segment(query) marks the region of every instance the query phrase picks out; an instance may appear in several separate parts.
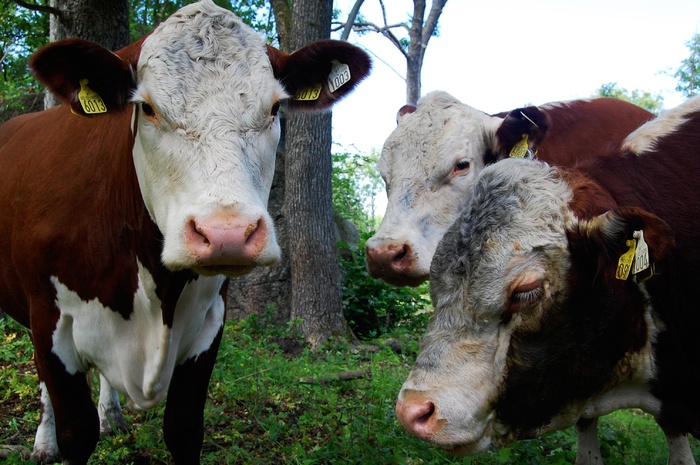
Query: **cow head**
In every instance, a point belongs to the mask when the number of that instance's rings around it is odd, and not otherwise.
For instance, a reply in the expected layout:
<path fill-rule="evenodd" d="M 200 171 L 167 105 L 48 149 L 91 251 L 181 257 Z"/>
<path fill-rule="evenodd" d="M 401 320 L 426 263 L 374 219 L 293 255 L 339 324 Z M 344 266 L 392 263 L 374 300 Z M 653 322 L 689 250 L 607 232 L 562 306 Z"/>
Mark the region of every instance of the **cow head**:
<path fill-rule="evenodd" d="M 525 135 L 531 153 L 535 152 L 547 129 L 546 116 L 535 107 L 522 108 L 500 116 L 491 116 L 467 106 L 445 92 L 430 92 L 419 101 L 417 107 L 405 106 L 399 111 L 397 127 L 385 142 L 379 162 L 379 170 L 385 182 L 388 198 L 387 211 L 375 235 L 367 241 L 367 266 L 371 275 L 396 285 L 417 285 L 428 279 L 430 263 L 438 243 L 447 229 L 455 220 L 469 198 L 471 189 L 477 176 L 486 165 L 508 156 Z"/>
<path fill-rule="evenodd" d="M 240 275 L 259 265 L 274 264 L 280 256 L 273 223 L 266 209 L 273 173 L 275 150 L 280 136 L 279 111 L 281 102 L 287 102 L 289 109 L 326 109 L 353 89 L 369 73 L 370 61 L 366 54 L 350 44 L 330 40 L 314 43 L 290 55 L 266 45 L 262 37 L 233 14 L 207 1 L 185 6 L 160 25 L 150 36 L 114 54 L 88 41 L 71 40 L 50 44 L 33 57 L 31 64 L 36 76 L 72 108 L 74 113 L 99 118 L 97 111 L 133 111 L 133 157 L 140 188 L 147 210 L 164 236 L 162 260 L 171 271 L 188 268 L 204 274 Z"/>
<path fill-rule="evenodd" d="M 431 296 L 435 311 L 423 340 L 416 363 L 400 393 L 396 408 L 399 420 L 408 431 L 454 452 L 472 453 L 573 425 L 580 417 L 596 417 L 621 407 L 638 406 L 648 399 L 648 381 L 654 370 L 650 349 L 654 324 L 645 305 L 645 295 L 634 280 L 615 279 L 620 254 L 635 231 L 643 231 L 653 260 L 662 260 L 673 241 L 667 226 L 658 217 L 638 209 L 615 209 L 587 221 L 579 221 L 570 207 L 574 192 L 557 170 L 537 162 L 506 160 L 484 170 L 462 215 L 449 229 L 436 251 L 431 270 Z M 653 410 L 653 401 L 644 406 Z"/>

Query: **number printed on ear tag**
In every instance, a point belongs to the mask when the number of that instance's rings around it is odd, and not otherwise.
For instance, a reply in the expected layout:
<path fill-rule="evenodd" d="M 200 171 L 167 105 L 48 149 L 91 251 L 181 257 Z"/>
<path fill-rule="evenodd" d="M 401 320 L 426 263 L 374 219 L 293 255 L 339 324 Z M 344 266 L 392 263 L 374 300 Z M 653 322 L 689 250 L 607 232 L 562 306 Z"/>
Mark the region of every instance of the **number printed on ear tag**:
<path fill-rule="evenodd" d="M 629 273 L 635 258 L 636 243 L 635 239 L 626 240 L 626 244 L 629 248 L 619 259 L 615 277 L 620 280 L 627 280 L 629 276 Z"/>
<path fill-rule="evenodd" d="M 310 87 L 298 91 L 294 97 L 294 100 L 301 101 L 310 101 L 317 100 L 321 93 L 322 88 L 322 84 L 318 83 Z"/>
<path fill-rule="evenodd" d="M 509 158 L 532 158 L 532 152 L 529 146 L 528 135 L 523 133 L 522 138 L 519 142 L 514 145 L 509 154 Z"/>
<path fill-rule="evenodd" d="M 632 274 L 637 274 L 646 269 L 650 266 L 649 256 L 649 252 L 648 247 L 644 239 L 643 230 L 633 232 L 633 236 L 637 241 L 634 264 L 632 270 Z"/>
<path fill-rule="evenodd" d="M 86 114 L 93 114 L 106 113 L 107 111 L 106 105 L 99 95 L 94 91 L 88 87 L 88 79 L 80 79 L 80 85 L 81 89 L 78 94 L 79 100 L 83 109 Z"/>
<path fill-rule="evenodd" d="M 350 70 L 349 65 L 338 62 L 334 60 L 332 68 L 327 79 L 330 92 L 334 92 L 345 84 L 351 80 Z"/>

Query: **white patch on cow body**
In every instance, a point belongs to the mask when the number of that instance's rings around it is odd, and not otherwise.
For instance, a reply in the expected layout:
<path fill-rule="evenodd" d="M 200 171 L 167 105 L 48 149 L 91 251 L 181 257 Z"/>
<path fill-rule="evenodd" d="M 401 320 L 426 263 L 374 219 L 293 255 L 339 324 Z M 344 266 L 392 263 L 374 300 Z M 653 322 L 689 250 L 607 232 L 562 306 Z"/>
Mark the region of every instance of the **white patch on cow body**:
<path fill-rule="evenodd" d="M 478 174 L 485 166 L 484 157 L 488 149 L 493 146 L 493 137 L 503 119 L 490 116 L 462 103 L 445 92 L 434 91 L 421 98 L 416 111 L 402 116 L 397 127 L 386 140 L 378 164 L 379 170 L 386 184 L 388 204 L 383 220 L 374 236 L 367 241 L 367 247 L 377 247 L 384 243 L 409 244 L 416 258 L 413 274 L 427 279 L 433 254 L 444 233 L 461 211 Z M 455 165 L 461 159 L 469 162 L 469 170 L 455 177 L 450 176 Z"/>
<path fill-rule="evenodd" d="M 96 366 L 112 387 L 128 396 L 140 408 L 151 408 L 161 401 L 166 394 L 173 372 L 174 366 L 207 350 L 223 324 L 224 304 L 219 291 L 225 277 L 199 277 L 186 285 L 176 306 L 173 327 L 169 328 L 163 321 L 160 301 L 155 293 L 156 286 L 150 273 L 139 263 L 138 288 L 134 297 L 134 310 L 127 321 L 117 312 L 105 307 L 96 299 L 84 301 L 55 277 L 50 278 L 57 292 L 56 303 L 61 312 L 53 336 L 53 351 L 61 360 L 70 374 L 87 371 L 90 366 Z"/>
<path fill-rule="evenodd" d="M 138 117 L 134 150 L 134 159 L 140 186 L 148 211 L 164 235 L 163 262 L 171 269 L 196 268 L 197 262 L 185 245 L 185 226 L 192 219 L 216 216 L 242 218 L 254 225 L 261 219 L 267 226 L 266 245 L 257 258 L 256 265 L 270 265 L 281 257 L 272 221 L 266 209 L 274 168 L 275 151 L 280 135 L 279 119 L 270 112 L 277 101 L 287 97 L 281 84 L 274 78 L 263 38 L 234 15 L 207 1 L 185 7 L 165 21 L 144 41 L 136 72 L 138 85 L 132 101 L 147 103 L 156 112 L 153 118 L 143 112 Z"/>
<path fill-rule="evenodd" d="M 623 150 L 628 150 L 638 155 L 642 155 L 655 150 L 656 143 L 659 139 L 676 131 L 686 122 L 689 115 L 700 111 L 700 97 L 696 97 L 681 105 L 672 109 L 666 110 L 656 118 L 646 123 L 630 134 L 625 140 L 622 145 Z"/>
<path fill-rule="evenodd" d="M 58 447 L 55 429 L 55 419 L 52 404 L 46 386 L 44 382 L 40 382 L 40 399 L 42 406 L 42 410 L 41 421 L 37 428 L 33 449 L 30 459 L 37 462 L 50 463 L 60 462 L 61 458 Z"/>

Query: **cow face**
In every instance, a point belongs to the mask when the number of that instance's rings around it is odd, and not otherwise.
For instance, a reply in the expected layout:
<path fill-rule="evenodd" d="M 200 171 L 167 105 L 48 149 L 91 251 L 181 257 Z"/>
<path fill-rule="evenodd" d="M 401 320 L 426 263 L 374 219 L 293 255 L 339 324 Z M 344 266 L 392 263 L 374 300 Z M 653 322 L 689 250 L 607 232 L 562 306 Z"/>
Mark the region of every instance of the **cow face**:
<path fill-rule="evenodd" d="M 490 149 L 493 145 L 493 135 L 501 119 L 491 117 L 463 104 L 444 92 L 432 92 L 421 99 L 415 111 L 402 110 L 399 114 L 398 125 L 386 141 L 379 162 L 379 170 L 386 184 L 388 199 L 387 211 L 376 234 L 367 241 L 367 265 L 371 275 L 397 285 L 418 285 L 428 278 L 431 259 L 438 243 L 447 229 L 454 221 L 462 208 L 477 174 L 491 158 Z"/>
<path fill-rule="evenodd" d="M 626 238 L 639 228 L 652 238 L 655 260 L 667 249 L 656 240 L 668 232 L 659 219 L 633 208 L 579 223 L 569 206 L 574 194 L 568 183 L 553 169 L 542 163 L 508 159 L 484 170 L 462 215 L 448 231 L 437 249 L 431 268 L 431 296 L 435 310 L 414 367 L 400 393 L 396 409 L 401 425 L 414 434 L 455 452 L 472 453 L 573 425 L 581 417 L 591 418 L 621 407 L 645 405 L 653 411 L 653 400 L 648 393 L 648 381 L 653 371 L 650 345 L 653 322 L 646 307 L 644 294 L 634 282 L 612 278 Z"/>
<path fill-rule="evenodd" d="M 267 45 L 262 38 L 230 12 L 205 1 L 186 6 L 160 25 L 141 45 L 135 44 L 115 55 L 93 44 L 83 41 L 52 44 L 37 54 L 32 64 L 37 76 L 82 115 L 89 111 L 79 104 L 79 86 L 87 86 L 102 98 L 106 111 L 120 111 L 133 102 L 133 157 L 139 186 L 148 211 L 163 235 L 162 261 L 170 270 L 191 269 L 203 274 L 241 275 L 256 266 L 274 264 L 280 256 L 273 223 L 266 209 L 274 168 L 275 150 L 280 136 L 279 111 L 281 101 L 289 100 L 289 108 L 326 109 L 353 88 L 369 72 L 370 62 L 365 53 L 348 44 L 323 40 L 288 56 Z M 297 101 L 290 97 L 303 91 L 303 100 Z M 333 86 L 328 85 L 331 74 L 337 78 Z"/>

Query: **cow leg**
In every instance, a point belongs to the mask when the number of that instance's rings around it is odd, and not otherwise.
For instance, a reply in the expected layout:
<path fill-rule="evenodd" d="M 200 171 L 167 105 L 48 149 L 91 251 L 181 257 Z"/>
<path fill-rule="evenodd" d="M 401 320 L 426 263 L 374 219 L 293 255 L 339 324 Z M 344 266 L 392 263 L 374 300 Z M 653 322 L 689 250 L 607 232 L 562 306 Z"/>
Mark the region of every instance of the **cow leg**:
<path fill-rule="evenodd" d="M 597 432 L 598 418 L 580 419 L 576 425 L 578 442 L 575 465 L 603 465 L 602 455 L 601 454 L 597 436 Z"/>
<path fill-rule="evenodd" d="M 55 437 L 64 465 L 80 465 L 87 464 L 88 459 L 94 450 L 99 438 L 99 421 L 97 410 L 93 404 L 90 391 L 85 373 L 79 371 L 73 374 L 67 373 L 63 363 L 52 351 L 52 334 L 42 332 L 40 328 L 32 328 L 35 348 L 35 360 L 39 376 L 45 384 L 49 402 L 45 405 L 51 406 L 55 428 Z M 46 417 L 46 427 L 50 424 L 50 418 Z"/>
<path fill-rule="evenodd" d="M 691 451 L 689 441 L 687 434 L 675 433 L 666 433 L 666 439 L 667 441 L 669 454 L 668 459 L 668 465 L 695 465 L 696 463 Z"/>
<path fill-rule="evenodd" d="M 40 423 L 35 436 L 34 446 L 30 458 L 33 461 L 47 464 L 52 463 L 60 463 L 61 459 L 56 438 L 54 414 L 52 406 L 45 383 L 41 382 L 40 387 L 41 413 Z"/>
<path fill-rule="evenodd" d="M 109 383 L 100 372 L 100 394 L 98 404 L 98 411 L 100 423 L 100 433 L 108 435 L 127 432 L 126 424 L 122 414 L 118 393 Z"/>
<path fill-rule="evenodd" d="M 200 455 L 204 436 L 203 417 L 209 382 L 212 373 L 223 331 L 223 326 L 217 334 L 208 350 L 176 367 L 167 395 L 164 417 L 164 440 L 173 457 L 175 465 L 186 465 L 199 464 Z"/>

